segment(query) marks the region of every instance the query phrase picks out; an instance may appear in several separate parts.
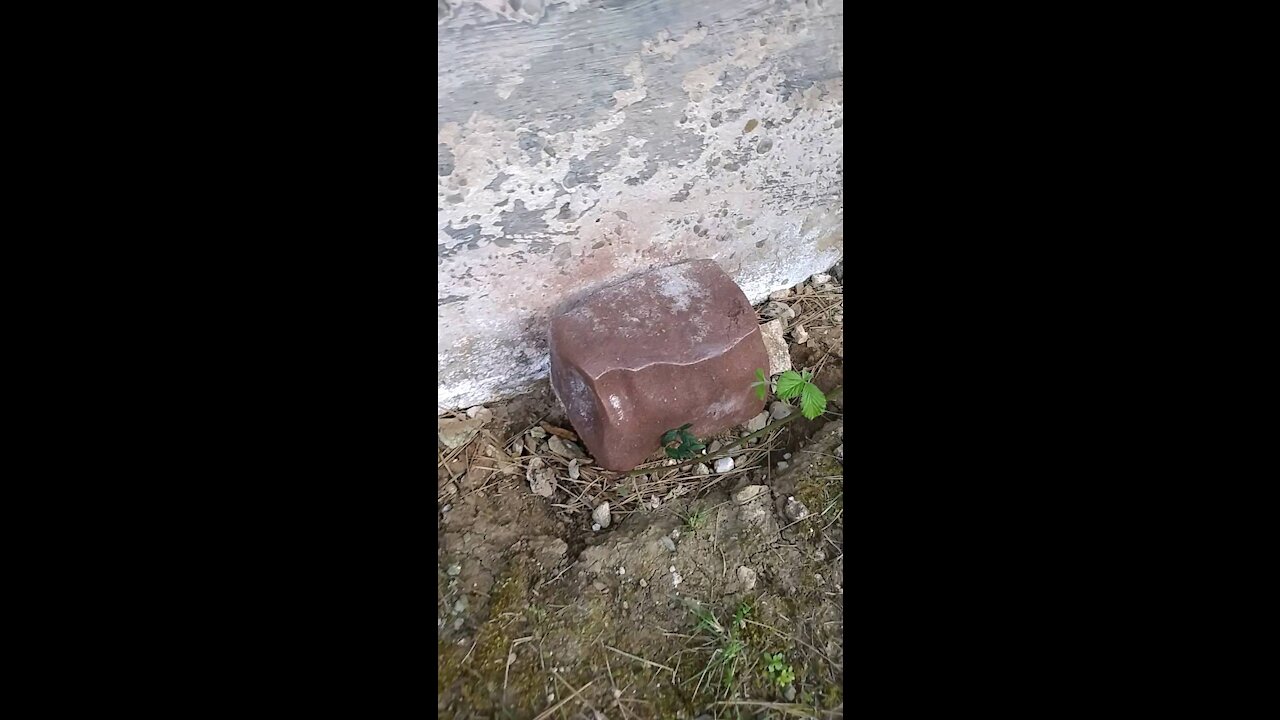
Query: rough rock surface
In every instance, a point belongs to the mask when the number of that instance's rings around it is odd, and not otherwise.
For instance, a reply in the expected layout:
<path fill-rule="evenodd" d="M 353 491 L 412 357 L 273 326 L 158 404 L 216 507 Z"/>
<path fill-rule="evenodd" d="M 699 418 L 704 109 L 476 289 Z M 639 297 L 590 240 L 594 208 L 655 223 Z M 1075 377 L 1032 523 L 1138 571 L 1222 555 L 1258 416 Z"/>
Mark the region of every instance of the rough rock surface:
<path fill-rule="evenodd" d="M 662 433 L 688 422 L 694 435 L 703 438 L 752 419 L 764 406 L 750 389 L 756 369 L 768 367 L 768 358 L 753 309 L 742 291 L 714 260 L 695 260 L 652 271 L 593 294 L 552 320 L 549 336 L 551 352 L 551 384 L 577 434 L 600 466 L 610 470 L 629 470 L 658 449 Z"/>
<path fill-rule="evenodd" d="M 792 365 L 787 342 L 785 338 L 785 329 L 784 320 L 776 319 L 765 324 L 760 327 L 768 358 L 768 375 L 774 376 L 791 369 Z"/>
<path fill-rule="evenodd" d="M 469 441 L 484 424 L 484 418 L 462 420 L 449 418 L 438 418 L 438 436 L 440 440 L 447 448 L 452 449 L 459 447 Z"/>

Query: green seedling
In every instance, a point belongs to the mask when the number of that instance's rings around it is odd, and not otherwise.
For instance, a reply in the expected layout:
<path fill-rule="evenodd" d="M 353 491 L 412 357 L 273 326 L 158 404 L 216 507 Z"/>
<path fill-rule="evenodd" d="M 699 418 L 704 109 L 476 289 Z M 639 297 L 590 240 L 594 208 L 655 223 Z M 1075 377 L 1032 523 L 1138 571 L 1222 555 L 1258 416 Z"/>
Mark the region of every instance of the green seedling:
<path fill-rule="evenodd" d="M 689 530 L 696 533 L 699 529 L 705 525 L 709 514 L 707 510 L 700 508 L 695 508 L 691 514 L 685 519 L 686 525 Z"/>
<path fill-rule="evenodd" d="M 764 401 L 768 393 L 770 385 L 769 379 L 764 375 L 763 369 L 756 369 L 757 382 L 752 383 L 751 387 L 755 392 L 759 400 Z"/>
<path fill-rule="evenodd" d="M 799 398 L 801 412 L 805 418 L 812 420 L 821 415 L 826 409 L 827 401 L 825 394 L 812 382 L 812 373 L 806 370 L 802 373 L 792 370 L 788 370 L 780 375 L 777 382 L 777 396 L 782 400 L 786 401 Z M 759 369 L 756 376 L 760 377 L 763 373 Z"/>
<path fill-rule="evenodd" d="M 678 428 L 669 430 L 661 436 L 661 444 L 667 456 L 674 459 L 685 459 L 692 458 L 706 446 L 687 429 L 692 425 L 687 423 Z"/>
<path fill-rule="evenodd" d="M 785 658 L 782 652 L 771 654 L 765 652 L 763 656 L 766 666 L 766 670 L 770 678 L 780 687 L 785 687 L 794 682 L 795 676 L 792 667 L 785 662 Z"/>

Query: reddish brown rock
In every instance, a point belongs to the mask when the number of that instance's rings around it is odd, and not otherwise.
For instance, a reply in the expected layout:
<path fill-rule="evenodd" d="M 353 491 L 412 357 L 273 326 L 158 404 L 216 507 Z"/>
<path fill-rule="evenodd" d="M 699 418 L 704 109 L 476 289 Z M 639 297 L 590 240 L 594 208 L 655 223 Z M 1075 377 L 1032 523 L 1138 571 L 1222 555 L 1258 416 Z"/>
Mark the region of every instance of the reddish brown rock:
<path fill-rule="evenodd" d="M 736 283 L 712 260 L 694 260 L 650 272 L 592 294 L 572 308 L 553 318 L 549 332 L 552 387 L 567 410 L 570 422 L 598 464 L 609 470 L 630 470 L 658 449 L 663 432 L 691 422 L 694 435 L 705 437 L 751 419 L 764 407 L 751 388 L 757 368 L 768 372 L 769 362 L 753 308 Z"/>

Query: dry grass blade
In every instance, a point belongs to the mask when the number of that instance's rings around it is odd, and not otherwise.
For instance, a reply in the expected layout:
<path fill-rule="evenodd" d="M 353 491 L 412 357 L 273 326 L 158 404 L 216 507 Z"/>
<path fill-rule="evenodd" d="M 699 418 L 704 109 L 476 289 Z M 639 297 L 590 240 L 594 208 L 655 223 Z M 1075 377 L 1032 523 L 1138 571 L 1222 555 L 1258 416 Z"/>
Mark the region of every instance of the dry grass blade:
<path fill-rule="evenodd" d="M 570 696 L 562 700 L 544 711 L 534 718 L 536 720 L 544 720 L 571 700 L 578 697 L 580 693 L 596 681 L 592 680 L 576 690 L 572 691 Z"/>
<path fill-rule="evenodd" d="M 668 666 L 645 659 L 640 657 L 617 649 L 607 645 L 604 645 L 604 647 L 616 653 L 641 662 L 653 667 L 663 669 L 669 672 L 674 672 L 674 669 Z"/>
<path fill-rule="evenodd" d="M 768 702 L 762 701 L 729 700 L 716 702 L 717 705 L 741 706 L 753 706 L 766 708 L 781 711 L 787 714 L 805 718 L 817 718 L 812 709 L 802 705 L 796 704 Z"/>

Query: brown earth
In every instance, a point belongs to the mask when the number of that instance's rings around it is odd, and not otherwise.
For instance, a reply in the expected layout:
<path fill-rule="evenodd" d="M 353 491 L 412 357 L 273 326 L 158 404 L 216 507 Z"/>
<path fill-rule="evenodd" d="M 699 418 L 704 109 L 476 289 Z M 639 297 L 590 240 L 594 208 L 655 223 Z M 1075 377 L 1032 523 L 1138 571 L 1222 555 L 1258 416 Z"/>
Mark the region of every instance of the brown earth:
<path fill-rule="evenodd" d="M 466 443 L 451 450 L 441 442 L 438 481 L 438 712 L 452 718 L 623 718 L 829 717 L 843 715 L 843 395 L 832 391 L 843 385 L 841 288 L 834 281 L 817 289 L 809 282 L 788 302 L 797 310 L 787 328 L 803 322 L 810 339 L 790 347 L 794 366 L 814 370 L 816 385 L 833 395 L 822 418 L 792 422 L 744 447 L 730 472 L 699 474 L 691 467 L 670 467 L 657 455 L 645 475 L 622 476 L 585 464 L 570 471 L 566 450 L 563 411 L 546 388 L 477 413 L 479 431 Z M 591 511 L 607 500 L 612 511 L 609 526 L 593 532 Z M 550 498 L 533 494 L 529 480 L 541 473 L 555 484 Z M 724 443 L 746 433 L 742 428 L 721 437 Z M 554 443 L 540 422 L 560 433 Z M 796 500 L 809 514 L 798 519 Z"/>

